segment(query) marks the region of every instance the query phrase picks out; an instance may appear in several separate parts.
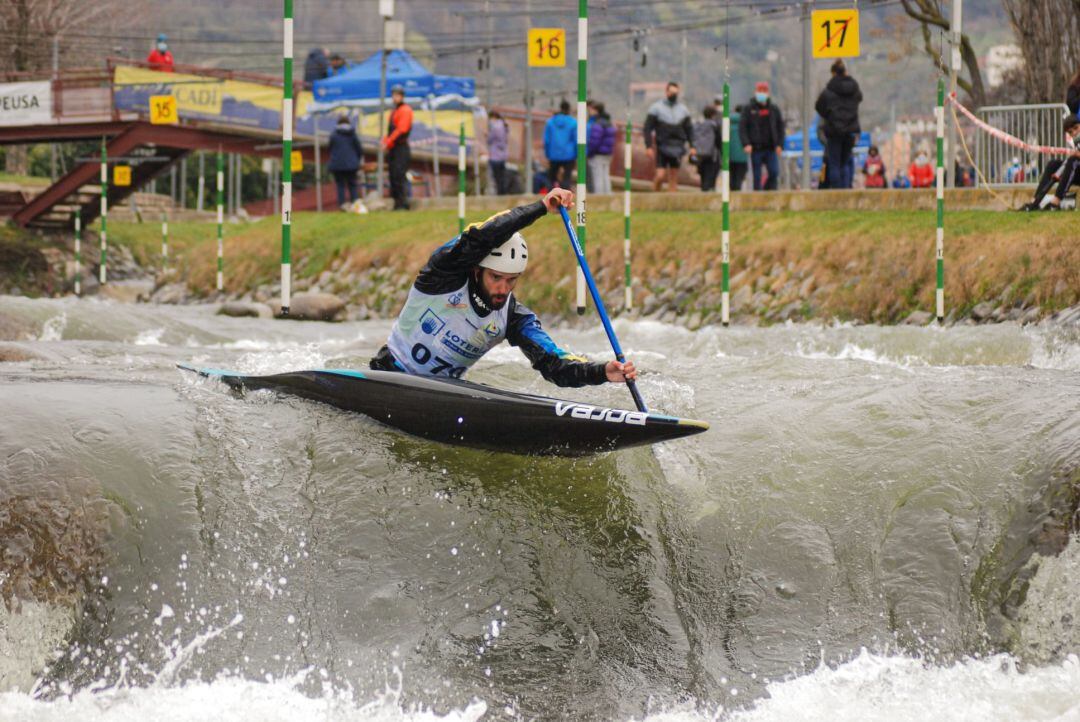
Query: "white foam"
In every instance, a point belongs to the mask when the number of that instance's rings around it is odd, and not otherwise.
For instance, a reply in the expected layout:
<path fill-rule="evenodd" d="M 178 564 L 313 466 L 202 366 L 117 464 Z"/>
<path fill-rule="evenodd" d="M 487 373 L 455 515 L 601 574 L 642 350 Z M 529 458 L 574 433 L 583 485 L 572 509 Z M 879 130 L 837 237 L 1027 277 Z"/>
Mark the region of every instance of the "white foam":
<path fill-rule="evenodd" d="M 42 330 L 38 338 L 39 341 L 59 341 L 63 339 L 63 333 L 67 325 L 68 320 L 65 312 L 50 318 L 43 324 Z"/>
<path fill-rule="evenodd" d="M 165 328 L 158 328 L 154 329 L 147 329 L 140 332 L 132 343 L 137 346 L 164 346 L 161 339 L 165 332 Z"/>
<path fill-rule="evenodd" d="M 908 356 L 901 360 L 895 360 L 884 354 L 880 354 L 871 348 L 866 348 L 850 342 L 846 343 L 839 352 L 808 350 L 801 342 L 796 345 L 794 356 L 812 360 L 854 360 L 878 365 L 882 365 L 905 370 L 910 370 L 913 365 L 926 365 L 922 361 L 914 357 Z"/>
<path fill-rule="evenodd" d="M 320 697 L 309 697 L 294 689 L 298 680 L 285 680 L 266 683 L 236 678 L 223 678 L 210 683 L 194 682 L 179 686 L 123 687 L 94 692 L 83 690 L 70 697 L 45 702 L 17 693 L 0 694 L 0 718 L 33 722 L 66 722 L 71 719 L 89 722 L 106 722 L 145 719 L 161 722 L 200 721 L 204 720 L 231 721 L 292 722 L 296 720 L 375 720 L 425 722 L 437 720 L 472 722 L 484 716 L 488 706 L 482 701 L 475 701 L 463 708 L 441 716 L 427 709 L 403 709 L 398 690 L 391 690 L 366 703 L 356 703 L 347 692 L 327 691 Z"/>
<path fill-rule="evenodd" d="M 1080 720 L 1080 659 L 1071 654 L 1060 666 L 1035 667 L 1021 673 L 1014 658 L 1005 654 L 979 659 L 971 659 L 946 667 L 933 666 L 914 658 L 876 655 L 863 650 L 857 657 L 835 669 L 825 666 L 808 675 L 768 685 L 769 696 L 747 710 L 736 711 L 723 718 L 732 722 L 788 720 L 843 722 L 869 719 L 920 722 L 927 720 L 946 722 L 1017 722 L 1041 720 Z"/>

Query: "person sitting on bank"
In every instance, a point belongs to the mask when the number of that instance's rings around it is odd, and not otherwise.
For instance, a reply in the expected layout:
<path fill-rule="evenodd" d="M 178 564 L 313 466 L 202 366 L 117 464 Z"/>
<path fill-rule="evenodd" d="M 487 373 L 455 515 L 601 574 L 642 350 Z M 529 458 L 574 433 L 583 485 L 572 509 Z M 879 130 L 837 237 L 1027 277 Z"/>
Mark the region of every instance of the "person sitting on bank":
<path fill-rule="evenodd" d="M 1063 158 L 1056 158 L 1049 160 L 1037 187 L 1032 201 L 1022 206 L 1020 210 L 1060 210 L 1062 201 L 1071 186 L 1080 184 L 1080 119 L 1073 115 L 1068 115 L 1063 125 L 1065 135 L 1065 147 L 1071 149 L 1071 154 Z M 1056 188 L 1051 195 L 1050 190 L 1056 186 Z"/>
<path fill-rule="evenodd" d="M 547 213 L 557 213 L 559 207 L 572 208 L 575 194 L 565 189 L 553 189 L 541 200 L 507 210 L 467 227 L 463 233 L 435 251 L 418 274 L 387 341 L 370 363 L 371 369 L 404 372 L 417 375 L 459 378 L 481 357 L 504 340 L 521 349 L 536 370 L 552 384 L 571 387 L 634 380 L 638 376 L 632 361 L 591 362 L 560 349 L 542 328 L 538 317 L 515 298 L 513 291 L 527 265 L 529 250 L 520 232 Z"/>

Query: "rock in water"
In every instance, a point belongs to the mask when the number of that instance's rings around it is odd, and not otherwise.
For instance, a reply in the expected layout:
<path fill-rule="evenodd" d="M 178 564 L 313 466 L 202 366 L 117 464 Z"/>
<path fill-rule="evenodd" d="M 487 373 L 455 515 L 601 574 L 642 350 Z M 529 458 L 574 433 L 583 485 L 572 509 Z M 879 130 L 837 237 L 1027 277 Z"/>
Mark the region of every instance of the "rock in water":
<path fill-rule="evenodd" d="M 345 302 L 331 293 L 299 293 L 292 296 L 288 316 L 282 316 L 279 302 L 273 305 L 275 317 L 297 320 L 307 320 L 336 321 L 344 319 L 346 312 Z"/>
<path fill-rule="evenodd" d="M 222 304 L 218 309 L 217 314 L 233 317 L 245 317 L 268 318 L 273 317 L 273 311 L 268 305 L 261 303 L 253 303 L 234 301 Z"/>

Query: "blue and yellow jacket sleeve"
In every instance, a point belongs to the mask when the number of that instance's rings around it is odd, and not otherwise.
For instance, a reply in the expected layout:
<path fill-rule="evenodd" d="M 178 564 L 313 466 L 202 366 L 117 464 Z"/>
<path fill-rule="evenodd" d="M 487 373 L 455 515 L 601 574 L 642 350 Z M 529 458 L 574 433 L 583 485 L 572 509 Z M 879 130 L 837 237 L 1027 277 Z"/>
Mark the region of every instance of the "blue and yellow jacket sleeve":
<path fill-rule="evenodd" d="M 539 320 L 533 312 L 523 305 L 514 301 L 509 314 L 506 339 L 513 346 L 519 347 L 529 360 L 532 366 L 548 381 L 562 387 L 578 387 L 588 385 L 598 385 L 606 382 L 605 363 L 592 362 L 561 349 L 542 328 Z"/>
<path fill-rule="evenodd" d="M 519 232 L 546 214 L 547 210 L 542 201 L 536 201 L 494 215 L 482 222 L 472 224 L 459 236 L 436 250 L 419 273 L 415 283 L 416 289 L 429 294 L 438 294 L 451 291 L 461 286 L 467 279 L 470 271 L 494 249 L 507 241 L 515 232 Z"/>

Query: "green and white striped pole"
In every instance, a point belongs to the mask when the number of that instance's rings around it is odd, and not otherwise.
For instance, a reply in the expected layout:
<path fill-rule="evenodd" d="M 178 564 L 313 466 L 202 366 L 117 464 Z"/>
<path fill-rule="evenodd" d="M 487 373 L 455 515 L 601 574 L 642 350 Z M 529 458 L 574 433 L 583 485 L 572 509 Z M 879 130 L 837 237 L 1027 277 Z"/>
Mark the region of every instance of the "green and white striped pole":
<path fill-rule="evenodd" d="M 108 204 L 107 200 L 108 180 L 108 169 L 106 143 L 104 136 L 101 141 L 101 165 L 100 178 L 101 188 L 100 211 L 101 220 L 99 282 L 104 285 L 107 279 L 106 259 L 107 247 L 107 216 Z"/>
<path fill-rule="evenodd" d="M 291 226 L 292 204 L 292 181 L 291 158 L 293 138 L 293 0 L 284 0 L 283 37 L 283 68 L 284 72 L 282 116 L 282 166 L 281 237 L 282 241 L 281 272 L 281 307 L 283 316 L 288 314 L 291 300 Z"/>
<path fill-rule="evenodd" d="M 587 57 L 588 35 L 588 0 L 579 0 L 578 26 L 577 147 L 576 217 L 578 238 L 583 254 L 586 247 L 586 197 L 587 169 L 586 165 L 587 117 L 586 101 L 587 97 Z M 577 314 L 584 315 L 586 308 L 586 284 L 584 274 L 580 266 L 577 270 Z"/>
<path fill-rule="evenodd" d="M 162 234 L 161 254 L 162 260 L 162 271 L 163 275 L 167 271 L 168 261 L 168 218 L 166 213 L 162 213 L 162 226 L 161 224 Z"/>
<path fill-rule="evenodd" d="M 624 225 L 625 309 L 629 312 L 632 308 L 631 241 L 631 175 L 632 153 L 632 130 L 630 116 L 628 110 L 625 134 L 624 151 Z"/>
<path fill-rule="evenodd" d="M 728 326 L 730 321 L 730 290 L 729 286 L 730 236 L 730 220 L 729 213 L 730 191 L 730 91 L 729 84 L 725 82 L 723 88 L 722 149 L 721 183 L 722 203 L 722 233 L 721 320 L 724 327 Z"/>
<path fill-rule="evenodd" d="M 81 230 L 81 211 L 75 211 L 74 216 L 75 244 L 75 262 L 74 285 L 74 292 L 76 296 L 81 296 Z"/>
<path fill-rule="evenodd" d="M 463 121 L 460 125 L 459 138 L 458 161 L 458 210 L 459 234 L 463 233 L 465 226 L 466 171 L 466 150 L 465 129 Z"/>
<path fill-rule="evenodd" d="M 219 292 L 223 290 L 223 228 L 224 206 L 224 155 L 219 147 L 217 159 L 216 187 L 217 191 L 217 261 L 216 288 Z M 282 305 L 286 304 L 283 297 Z"/>
<path fill-rule="evenodd" d="M 939 79 L 937 93 L 937 105 L 935 110 L 937 125 L 937 135 L 936 139 L 937 153 L 936 182 L 937 207 L 936 250 L 936 315 L 938 323 L 944 323 L 944 262 L 943 253 L 944 231 L 944 185 L 945 179 L 944 156 L 944 82 Z"/>

